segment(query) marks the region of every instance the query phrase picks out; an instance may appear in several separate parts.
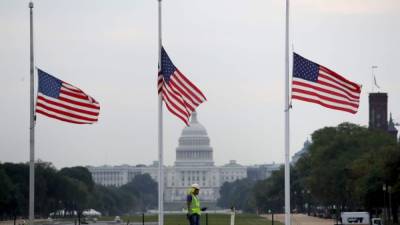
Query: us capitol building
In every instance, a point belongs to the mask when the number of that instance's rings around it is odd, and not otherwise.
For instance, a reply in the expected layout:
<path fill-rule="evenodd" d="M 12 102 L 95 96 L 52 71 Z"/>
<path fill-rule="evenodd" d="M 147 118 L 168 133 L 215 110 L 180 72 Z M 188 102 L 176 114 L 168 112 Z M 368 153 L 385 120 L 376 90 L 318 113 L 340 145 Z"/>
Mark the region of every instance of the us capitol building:
<path fill-rule="evenodd" d="M 193 183 L 198 183 L 201 188 L 200 196 L 202 200 L 210 203 L 218 201 L 219 195 L 219 190 L 223 183 L 242 179 L 247 177 L 247 168 L 237 163 L 233 160 L 222 166 L 215 166 L 213 159 L 213 149 L 210 145 L 210 139 L 205 128 L 198 121 L 196 111 L 191 116 L 190 126 L 184 128 L 179 139 L 179 145 L 176 149 L 176 158 L 174 166 L 165 166 L 164 172 L 165 192 L 164 196 L 166 203 L 177 203 L 185 200 L 188 187 Z M 132 166 L 128 165 L 114 166 L 103 166 L 97 167 L 87 166 L 91 173 L 95 183 L 107 186 L 120 186 L 127 183 L 139 174 L 149 174 L 156 182 L 158 179 L 158 162 L 154 162 L 153 164 L 148 166 L 142 165 Z"/>

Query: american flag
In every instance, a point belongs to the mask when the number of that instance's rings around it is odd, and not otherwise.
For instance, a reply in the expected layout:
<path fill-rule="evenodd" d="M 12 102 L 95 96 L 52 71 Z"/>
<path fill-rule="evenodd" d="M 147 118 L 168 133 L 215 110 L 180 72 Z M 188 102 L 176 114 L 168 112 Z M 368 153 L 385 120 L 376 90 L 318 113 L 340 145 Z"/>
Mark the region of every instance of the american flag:
<path fill-rule="evenodd" d="M 62 121 L 79 124 L 91 124 L 98 121 L 100 106 L 96 100 L 85 93 L 81 90 L 67 83 L 62 81 L 39 69 L 38 68 L 39 86 L 36 105 L 36 112 Z"/>
<path fill-rule="evenodd" d="M 358 111 L 361 89 L 361 85 L 360 85 L 348 80 L 335 72 L 323 66 L 317 64 L 295 53 L 293 54 L 293 70 L 292 93 L 292 99 L 295 99 L 315 103 L 328 108 L 349 112 L 354 114 Z"/>
<path fill-rule="evenodd" d="M 179 118 L 187 125 L 189 125 L 189 119 L 192 113 L 202 102 L 206 101 L 206 98 L 203 93 L 176 68 L 172 62 L 163 47 L 161 53 L 161 69 L 158 75 L 158 93 L 161 94 L 163 100 L 168 110 L 173 114 Z"/>

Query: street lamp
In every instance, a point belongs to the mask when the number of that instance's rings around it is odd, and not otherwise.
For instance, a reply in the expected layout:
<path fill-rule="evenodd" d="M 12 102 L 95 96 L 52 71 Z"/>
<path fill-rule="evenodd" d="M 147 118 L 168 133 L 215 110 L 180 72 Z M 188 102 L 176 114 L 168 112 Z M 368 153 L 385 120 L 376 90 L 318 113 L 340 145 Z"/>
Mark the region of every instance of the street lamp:
<path fill-rule="evenodd" d="M 383 184 L 382 188 L 383 192 L 383 219 L 385 225 L 386 223 L 386 184 Z"/>
<path fill-rule="evenodd" d="M 311 206 L 310 202 L 311 198 L 310 200 L 310 195 L 311 191 L 310 190 L 306 190 L 306 197 L 305 199 L 306 201 L 307 215 L 310 216 L 310 204 Z"/>
<path fill-rule="evenodd" d="M 390 186 L 388 186 L 388 190 L 389 202 L 388 217 L 389 221 L 391 221 L 392 217 L 391 219 L 392 214 L 391 211 L 392 207 L 391 204 L 392 206 L 391 201 L 391 191 L 392 187 Z"/>
<path fill-rule="evenodd" d="M 294 191 L 294 209 L 292 210 L 296 211 L 296 214 L 298 210 L 297 207 L 297 191 Z"/>
<path fill-rule="evenodd" d="M 60 199 L 58 202 L 59 203 L 58 208 L 58 213 L 56 211 L 54 216 L 57 217 L 57 213 L 58 215 L 58 217 L 61 218 L 61 214 L 62 212 L 65 216 L 65 208 L 63 211 L 62 202 Z"/>
<path fill-rule="evenodd" d="M 272 225 L 274 225 L 274 215 L 272 210 L 270 209 L 269 208 L 268 213 L 272 215 L 271 216 Z"/>
<path fill-rule="evenodd" d="M 307 200 L 305 200 L 306 196 L 305 195 L 306 191 L 304 189 L 300 192 L 302 193 L 301 198 L 301 212 L 304 213 L 305 211 L 306 205 L 305 207 L 306 203 L 303 203 Z"/>

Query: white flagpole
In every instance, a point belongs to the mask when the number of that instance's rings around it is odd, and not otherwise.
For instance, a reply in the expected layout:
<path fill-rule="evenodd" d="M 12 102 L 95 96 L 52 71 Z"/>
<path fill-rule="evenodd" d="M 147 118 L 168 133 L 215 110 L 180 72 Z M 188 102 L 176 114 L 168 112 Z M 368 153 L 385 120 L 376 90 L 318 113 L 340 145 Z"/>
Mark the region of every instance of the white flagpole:
<path fill-rule="evenodd" d="M 291 225 L 290 208 L 290 166 L 289 162 L 290 148 L 290 140 L 289 136 L 290 126 L 290 118 L 289 111 L 290 113 L 289 79 L 290 75 L 289 74 L 289 5 L 289 0 L 286 0 L 286 30 L 285 39 L 286 37 L 285 44 L 285 73 L 286 77 L 285 82 L 285 225 Z"/>
<path fill-rule="evenodd" d="M 29 176 L 29 224 L 34 225 L 34 185 L 35 177 L 34 158 L 35 136 L 35 131 L 34 98 L 34 60 L 33 37 L 33 6 L 34 8 L 33 2 L 29 2 L 30 14 L 30 153 Z"/>
<path fill-rule="evenodd" d="M 159 225 L 164 225 L 164 216 L 163 203 L 164 195 L 163 197 L 164 191 L 163 192 L 164 187 L 164 183 L 163 162 L 163 116 L 162 97 L 163 96 L 159 95 L 158 110 L 158 120 L 159 124 L 158 135 L 158 148 L 159 158 L 158 191 L 158 197 L 159 221 Z M 162 33 L 161 6 L 161 0 L 158 0 L 158 25 L 159 41 L 158 39 L 159 45 L 159 64 L 160 70 L 162 65 L 161 63 L 161 59 L 162 37 Z"/>

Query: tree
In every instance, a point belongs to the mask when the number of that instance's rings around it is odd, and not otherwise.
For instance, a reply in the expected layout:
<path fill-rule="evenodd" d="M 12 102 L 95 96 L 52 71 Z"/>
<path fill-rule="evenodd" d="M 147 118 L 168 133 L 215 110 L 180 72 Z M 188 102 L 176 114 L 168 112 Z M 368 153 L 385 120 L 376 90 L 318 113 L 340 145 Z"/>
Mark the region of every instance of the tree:
<path fill-rule="evenodd" d="M 133 195 L 135 199 L 137 204 L 138 210 L 143 211 L 145 211 L 149 209 L 154 208 L 157 206 L 157 196 L 158 198 L 157 183 L 147 174 L 142 174 L 140 175 L 136 175 L 130 182 L 125 185 L 124 184 L 121 188 L 124 192 L 129 193 Z"/>
<path fill-rule="evenodd" d="M 141 175 L 134 178 L 127 186 L 122 188 L 94 185 L 90 172 L 84 167 L 63 168 L 58 172 L 51 163 L 40 161 L 35 162 L 35 201 L 36 199 L 35 210 L 36 216 L 48 217 L 50 212 L 55 212 L 59 210 L 65 210 L 71 217 L 76 210 L 79 218 L 84 209 L 90 208 L 95 208 L 106 214 L 117 215 L 146 209 L 155 207 L 157 202 L 157 184 L 153 181 L 149 175 Z M 29 164 L 21 164 L 5 163 L 0 165 L 0 217 L 15 218 L 28 215 L 29 187 Z"/>
<path fill-rule="evenodd" d="M 399 165 L 396 160 L 399 158 L 399 145 L 393 138 L 385 132 L 370 129 L 350 123 L 343 123 L 335 127 L 326 127 L 315 131 L 312 135 L 312 143 L 307 154 L 302 157 L 295 166 L 294 170 L 298 177 L 292 182 L 297 183 L 305 189 L 311 191 L 312 200 L 316 205 L 325 207 L 327 209 L 336 207 L 342 210 L 363 210 L 374 211 L 378 210 L 383 206 L 382 197 L 382 185 L 385 183 L 395 186 L 395 181 L 398 176 L 398 170 L 394 169 Z M 393 206 L 397 208 L 397 201 L 394 196 Z"/>
<path fill-rule="evenodd" d="M 19 164 L 9 163 L 3 163 L 2 166 L 3 170 L 7 175 L 11 181 L 13 187 L 9 197 L 11 198 L 8 203 L 4 207 L 6 208 L 5 213 L 10 217 L 15 218 L 20 215 L 28 215 L 29 183 L 29 168 L 28 164 L 24 164 L 20 163 Z"/>
<path fill-rule="evenodd" d="M 281 167 L 279 171 L 274 171 L 271 176 L 267 179 L 257 182 L 253 190 L 255 202 L 257 209 L 258 213 L 267 213 L 270 209 L 274 212 L 282 212 L 284 205 L 284 167 Z"/>
<path fill-rule="evenodd" d="M 43 217 L 47 217 L 51 211 L 53 211 L 57 201 L 56 196 L 54 193 L 55 191 L 52 186 L 57 175 L 57 171 L 51 163 L 38 160 L 35 164 L 35 201 L 41 204 L 35 204 L 35 211 L 36 215 L 39 215 Z"/>
<path fill-rule="evenodd" d="M 12 198 L 12 194 L 11 194 L 14 190 L 13 184 L 11 180 L 5 172 L 1 167 L 1 163 L 0 166 L 0 212 L 1 212 L 5 212 L 7 209 L 6 205 L 7 206 L 11 202 Z M 1 213 L 0 215 L 0 219 L 3 215 L 4 217 L 3 213 Z"/>
<path fill-rule="evenodd" d="M 87 187 L 89 191 L 92 191 L 94 186 L 94 182 L 92 178 L 92 176 L 88 169 L 85 167 L 79 166 L 75 166 L 77 167 L 63 168 L 59 171 L 60 176 L 61 175 L 66 176 L 72 178 L 73 178 L 84 183 Z"/>
<path fill-rule="evenodd" d="M 388 154 L 391 157 L 387 157 L 387 160 L 385 164 L 384 173 L 386 175 L 386 179 L 388 183 L 392 188 L 391 192 L 392 198 L 392 209 L 391 209 L 393 217 L 393 223 L 399 223 L 398 213 L 400 204 L 400 147 L 398 144 L 397 149 L 393 149 L 393 152 Z"/>
<path fill-rule="evenodd" d="M 247 212 L 251 212 L 254 211 L 254 205 L 255 203 L 253 197 L 252 191 L 255 185 L 255 181 L 248 179 L 240 179 L 242 180 L 237 180 L 233 182 L 226 182 L 221 186 L 220 193 L 220 197 L 218 200 L 217 205 L 221 207 L 227 208 L 234 207 L 237 209 L 243 210 Z"/>
<path fill-rule="evenodd" d="M 291 169 L 291 208 L 304 211 L 306 201 L 309 210 L 310 202 L 314 209 L 324 209 L 324 213 L 327 217 L 331 213 L 338 213 L 338 210 L 366 210 L 372 212 L 378 211 L 383 207 L 382 195 L 382 185 L 391 185 L 392 207 L 394 221 L 398 221 L 397 214 L 400 197 L 400 149 L 399 145 L 393 137 L 385 132 L 375 130 L 349 123 L 342 123 L 335 127 L 326 127 L 315 131 L 312 135 L 312 142 L 307 153 L 303 155 Z M 283 168 L 266 180 L 257 182 L 254 189 L 257 209 L 265 212 L 273 207 L 279 211 L 283 208 L 284 172 Z"/>

